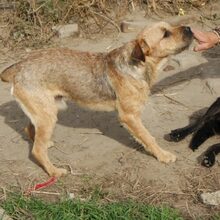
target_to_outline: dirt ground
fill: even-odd
[[[204,143],[195,153],[188,148],[190,137],[178,143],[167,142],[164,137],[170,130],[186,125],[191,119],[196,117],[204,111],[220,94],[220,46],[201,54],[193,52],[192,48],[176,56],[172,57],[169,63],[174,69],[161,71],[157,81],[153,88],[142,116],[144,124],[155,138],[161,147],[174,153],[179,158],[175,163],[166,165],[158,162],[155,158],[145,153],[141,146],[135,143],[127,131],[118,124],[116,113],[94,112],[79,108],[73,103],[68,103],[68,110],[59,113],[59,119],[53,137],[56,146],[49,149],[50,159],[58,166],[68,168],[71,172],[66,176],[61,178],[55,185],[45,191],[62,193],[67,192],[74,193],[75,196],[86,197],[95,187],[99,187],[105,193],[103,199],[110,201],[120,198],[130,198],[155,204],[165,203],[177,208],[190,220],[201,216],[207,219],[209,215],[220,210],[219,208],[206,206],[201,203],[199,197],[200,193],[220,189],[220,179],[219,162],[211,169],[203,168],[198,164],[197,157],[211,144],[219,142],[219,137],[214,137]],[[28,120],[10,94],[10,85],[0,82],[0,187],[2,191],[0,195],[5,196],[4,191],[16,187],[23,191],[34,184],[47,180],[48,176],[35,162],[30,153],[32,145],[25,136],[23,130]],[[108,51],[135,37],[136,33],[122,33],[118,36],[100,37],[93,39],[76,38],[63,40],[55,39],[52,46],[58,46],[89,51]],[[2,48],[0,55],[0,71],[17,60],[21,53],[26,54],[25,50],[14,52]],[[133,19],[144,19],[143,14],[133,15]],[[191,25],[200,25],[195,23]],[[205,26],[199,28],[208,28]]]

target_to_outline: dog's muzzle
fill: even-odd
[[[193,32],[192,32],[190,27],[186,26],[184,26],[183,29],[183,37],[184,41],[185,39],[189,39],[188,40],[193,38]]]

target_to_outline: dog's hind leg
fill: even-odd
[[[27,127],[26,126],[24,130],[25,132],[32,141],[34,142],[35,136],[35,130],[34,126],[30,121]],[[50,141],[48,147],[49,148],[53,146],[54,146],[54,142],[52,141]]]
[[[41,166],[45,169],[50,176],[54,176],[58,177],[66,173],[65,169],[56,168],[50,161],[48,155],[47,149],[50,145],[50,139],[57,120],[57,107],[54,100],[54,97],[45,91],[40,90],[31,94],[30,93],[32,92],[16,85],[13,94],[18,102],[25,113],[30,119],[32,124],[33,124],[35,129],[34,142],[32,153]]]
[[[202,155],[202,159],[201,164],[206,167],[212,167],[215,163],[215,158],[218,153],[220,153],[220,144],[216,144],[211,146],[205,151],[206,152]]]
[[[34,141],[35,134],[35,130],[34,126],[30,121],[27,127],[26,126],[24,130],[25,132],[32,141]]]

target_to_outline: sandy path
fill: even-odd
[[[191,50],[185,52],[172,58],[170,65],[175,66],[174,70],[161,72],[157,82],[152,91],[142,117],[145,125],[156,139],[160,146],[176,154],[178,158],[176,163],[167,165],[160,163],[155,159],[147,154],[135,143],[127,132],[120,125],[117,120],[117,115],[113,113],[93,112],[82,109],[70,102],[68,110],[59,114],[59,120],[54,133],[55,146],[49,150],[49,154],[52,161],[59,166],[69,164],[72,168],[74,173],[82,173],[93,176],[97,175],[100,179],[118,174],[129,173],[128,178],[132,181],[141,178],[147,185],[153,184],[166,185],[167,189],[180,192],[182,189],[182,178],[184,173],[195,168],[203,170],[197,163],[196,158],[212,143],[216,143],[219,138],[215,137],[207,141],[198,151],[194,152],[187,148],[190,137],[179,143],[169,143],[162,137],[172,129],[186,125],[189,120],[189,116],[195,112],[208,106],[220,95],[220,74],[219,70],[220,66],[220,48],[215,48],[202,55]],[[44,179],[48,177],[41,168],[35,163],[30,155],[31,143],[29,143],[23,133],[23,129],[27,122],[27,119],[10,95],[10,86],[6,84],[0,83],[0,173],[0,187],[7,187],[11,185],[19,186],[23,189],[35,179]],[[93,51],[105,51],[112,47],[116,47],[127,41],[136,35],[132,33],[130,34],[122,34],[115,40],[108,38],[93,40],[77,39],[58,42],[59,46],[67,46],[71,48]],[[73,179],[77,181],[82,177],[76,176],[72,177],[70,174],[62,179],[65,187],[74,187]],[[3,69],[8,64],[4,62],[5,60],[5,55],[0,55],[0,69]]]

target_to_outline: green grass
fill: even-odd
[[[54,203],[48,203],[30,196],[29,198],[18,195],[12,194],[7,200],[0,204],[1,207],[7,211],[5,212],[15,219],[23,220],[24,219],[49,220],[143,220],[147,219],[152,220],[182,220],[183,218],[174,210],[170,208],[164,207],[159,207],[149,206],[145,204],[141,203],[137,203],[130,201],[122,202],[106,203],[102,203],[97,200],[84,201],[76,200],[68,200],[60,202]]]
[[[212,220],[219,220],[220,218],[220,214],[216,214],[218,215],[214,215],[211,219]]]

